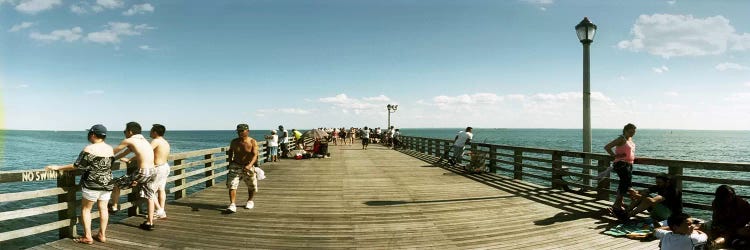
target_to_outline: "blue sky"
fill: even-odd
[[[400,127],[581,128],[582,48],[573,28],[585,16],[599,26],[591,51],[592,127],[597,128],[619,128],[630,122],[641,128],[697,129],[750,129],[750,19],[750,1],[666,1],[652,0],[618,1],[578,0],[434,1],[256,1],[6,0],[0,2],[0,129],[80,130],[98,122],[119,130],[128,121],[165,124],[168,129],[232,129],[239,122],[249,123],[252,129],[268,129],[284,123],[287,127],[386,126],[386,104],[399,104],[399,110],[392,115],[392,123]]]

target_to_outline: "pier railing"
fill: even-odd
[[[587,195],[604,200],[609,200],[610,196],[616,193],[617,178],[612,179],[613,173],[607,174],[600,181],[597,176],[609,167],[613,159],[607,154],[592,153],[480,143],[470,143],[469,151],[488,154],[486,162],[490,173],[506,175],[518,180],[526,180]],[[737,163],[694,161],[650,158],[636,158],[633,173],[633,187],[648,187],[654,185],[654,177],[661,172],[672,175],[677,186],[683,193],[683,203],[685,207],[702,210],[711,210],[710,202],[713,198],[715,188],[722,184],[728,184],[740,190],[750,188],[750,182],[747,178],[750,174],[750,163]],[[401,136],[404,147],[417,152],[437,157],[444,156],[451,150],[453,140],[430,138]]]
[[[7,183],[15,183],[20,184],[37,183],[56,180],[56,187],[21,192],[5,193],[0,193],[0,204],[11,204],[7,206],[20,208],[9,211],[0,211],[0,222],[57,213],[57,220],[46,217],[45,221],[28,227],[0,233],[0,242],[6,241],[55,230],[58,230],[60,238],[76,236],[76,225],[81,221],[76,209],[80,204],[80,187],[75,178],[80,175],[80,171],[48,171],[44,169],[13,171],[0,171],[0,184]],[[228,147],[215,148],[171,154],[168,159],[171,169],[167,182],[174,185],[168,185],[167,195],[172,195],[175,200],[186,197],[188,188],[197,189],[207,188],[215,185],[216,179],[225,176],[229,171],[224,167],[228,166],[226,151]],[[127,209],[129,216],[135,216],[140,212],[137,203],[138,195],[131,189],[121,191],[121,196],[127,195],[127,201],[119,203],[120,209]],[[259,147],[258,165],[264,163],[269,153],[265,141],[258,141]],[[30,207],[22,204],[51,203],[43,199],[54,199],[55,196],[58,200],[52,204]],[[114,165],[112,170],[126,170],[126,164],[118,161]],[[92,213],[92,219],[99,218],[98,213]],[[112,197],[113,200],[121,197]],[[292,140],[289,145],[294,145]]]

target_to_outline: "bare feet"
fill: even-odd
[[[93,239],[89,239],[84,237],[78,237],[80,238],[76,238],[72,240],[77,243],[88,244],[93,244]]]
[[[93,238],[94,240],[104,243],[106,242],[106,237],[102,236],[100,232],[99,234],[94,235]]]

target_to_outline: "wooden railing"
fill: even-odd
[[[0,203],[28,202],[47,197],[57,197],[57,203],[35,207],[0,212],[0,222],[10,220],[47,214],[57,212],[57,221],[44,222],[24,228],[0,233],[0,242],[55,230],[59,231],[59,238],[71,237],[76,235],[76,225],[81,222],[75,207],[81,203],[76,194],[81,188],[76,182],[76,176],[80,175],[79,171],[58,172],[41,169],[9,171],[0,171],[0,183],[13,183],[40,182],[54,180],[58,181],[56,187],[38,190],[0,194]],[[166,182],[175,184],[166,191],[176,200],[186,197],[188,188],[207,188],[213,186],[217,178],[225,176],[229,171],[224,167],[228,166],[226,152],[228,147],[215,148],[171,154],[168,159],[171,164],[171,173]],[[127,194],[127,201],[120,203],[120,209],[128,209],[128,217],[139,214],[139,208],[136,204],[137,194],[128,189],[121,192],[121,196]],[[265,163],[268,153],[265,141],[259,141],[259,153],[258,164]],[[113,171],[126,169],[126,163],[116,162],[113,167]],[[98,213],[92,213],[92,219],[99,218]],[[121,197],[112,197],[113,200]],[[289,143],[293,145],[293,140]]]
[[[519,180],[530,179],[553,187],[571,191],[577,188],[580,193],[604,200],[609,200],[611,194],[616,194],[617,179],[611,179],[611,174],[600,181],[595,181],[597,174],[607,169],[613,159],[605,154],[501,145],[482,143],[471,143],[469,147],[471,152],[483,152],[487,154],[487,164],[491,173],[508,175]],[[750,163],[738,163],[691,161],[649,158],[636,158],[633,182],[634,187],[648,187],[654,185],[653,177],[660,173],[673,175],[677,188],[683,192],[683,203],[685,207],[703,210],[711,210],[710,201],[713,197],[715,188],[722,184],[740,186],[738,190],[750,188]],[[438,157],[451,150],[453,140],[417,137],[401,136],[404,147],[417,152]],[[592,164],[583,164],[588,160]],[[744,197],[748,194],[739,193]]]

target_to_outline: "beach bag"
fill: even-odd
[[[257,180],[262,180],[266,178],[264,171],[260,168],[258,167],[254,167],[255,173],[256,171],[256,176]]]

